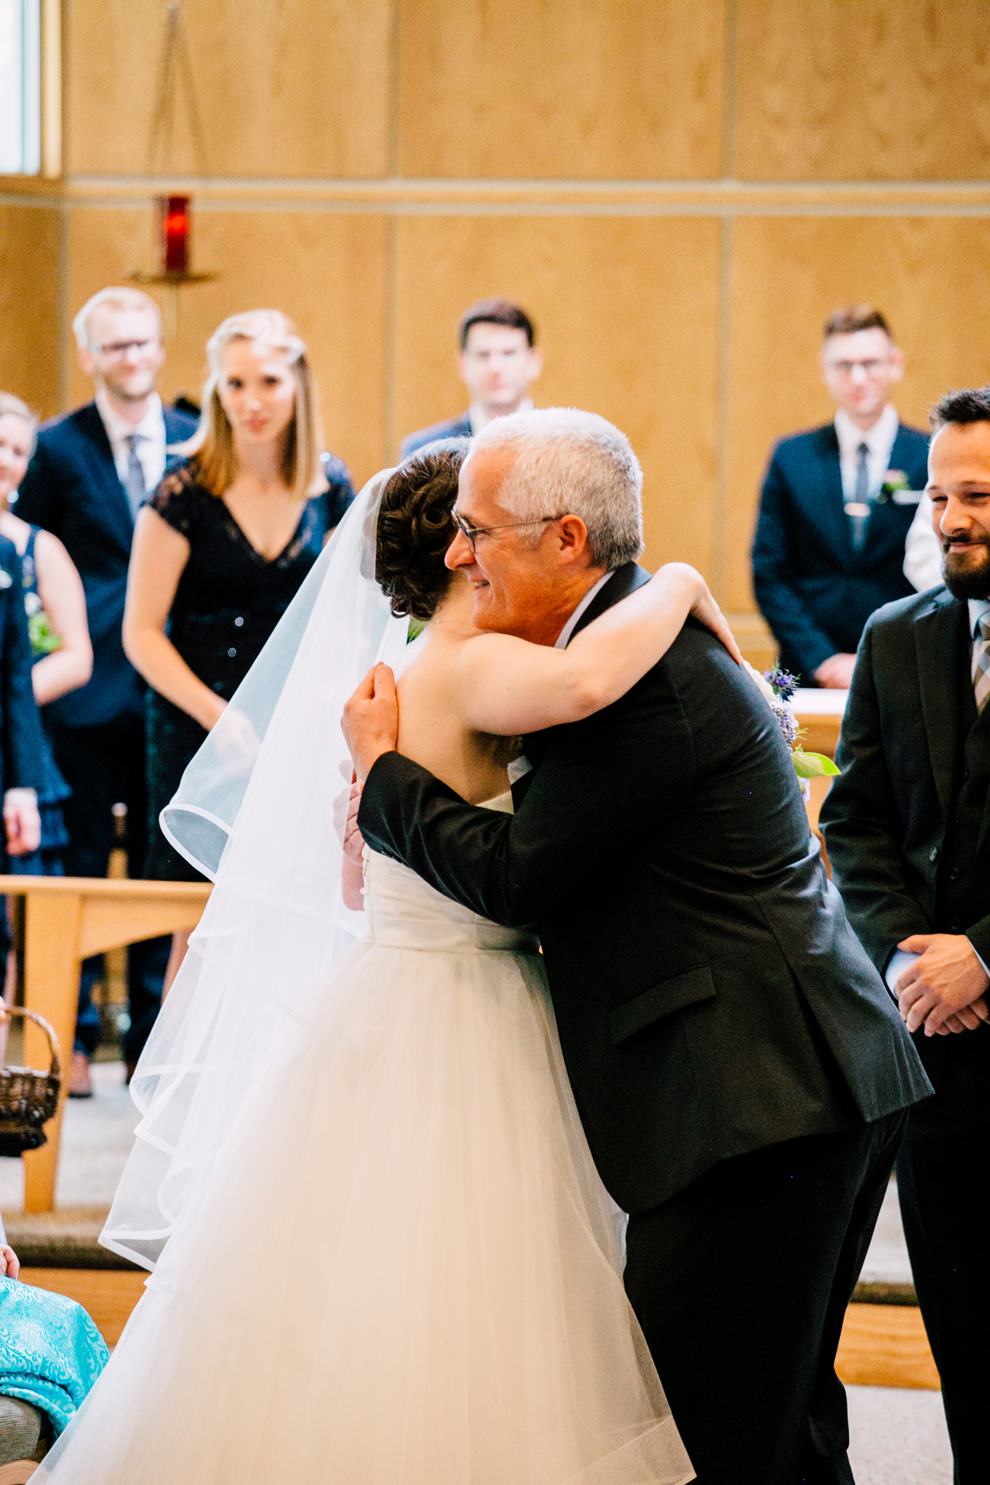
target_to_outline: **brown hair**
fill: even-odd
[[[838,307],[826,319],[823,329],[823,341],[834,335],[850,334],[874,328],[880,329],[893,341],[892,334],[887,321],[881,311],[868,302]]]
[[[459,346],[461,351],[465,350],[469,332],[473,325],[481,323],[495,324],[524,331],[531,349],[535,342],[535,330],[532,320],[522,308],[504,299],[495,297],[477,301],[465,312],[460,321],[458,331]]]
[[[935,431],[948,424],[965,425],[980,422],[990,422],[990,385],[978,389],[970,388],[951,391],[943,396],[933,407],[930,414],[930,423]]]
[[[444,557],[457,531],[453,514],[459,471],[467,452],[468,440],[454,440],[433,446],[432,451],[412,455],[395,471],[383,490],[377,525],[375,580],[390,599],[392,613],[398,617],[408,615],[423,622],[430,619],[447,592],[452,575],[444,564]]]
[[[307,360],[307,349],[290,318],[275,310],[254,310],[229,317],[217,328],[207,345],[210,375],[203,392],[203,409],[198,430],[180,451],[189,456],[198,482],[217,497],[222,496],[237,477],[237,464],[231,427],[220,400],[218,388],[222,373],[222,351],[232,341],[243,340],[281,352],[287,359],[295,381],[295,406],[284,447],[281,473],[286,486],[300,501],[327,488],[320,459],[323,442],[315,383]]]

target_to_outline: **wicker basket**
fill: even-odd
[[[54,1030],[44,1018],[32,1010],[0,1004],[0,1023],[15,1015],[32,1021],[41,1027],[48,1037],[51,1054],[51,1063],[48,1073],[27,1068],[3,1066],[0,1070],[0,1157],[20,1156],[24,1151],[40,1148],[48,1139],[42,1126],[57,1112],[61,1079],[58,1042]]]

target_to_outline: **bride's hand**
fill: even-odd
[[[695,587],[697,595],[689,613],[711,630],[727,650],[737,664],[743,664],[743,657],[733,634],[718,604],[711,593],[705,580],[698,571],[686,563],[667,563],[660,569],[660,573],[675,572],[690,579]]]

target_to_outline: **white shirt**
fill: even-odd
[[[943,556],[941,542],[934,529],[932,503],[926,492],[921,497],[917,512],[907,533],[903,570],[906,577],[920,593],[943,584],[942,560]]]
[[[835,413],[834,424],[839,444],[841,476],[844,499],[848,502],[855,499],[860,446],[865,443],[868,450],[867,458],[868,486],[871,495],[879,490],[888,471],[892,449],[899,427],[899,419],[895,407],[887,404],[876,423],[866,432],[857,427],[847,413],[840,409]]]
[[[162,403],[157,393],[151,393],[148,410],[138,424],[132,425],[113,408],[101,387],[97,391],[95,401],[109,439],[117,473],[122,485],[126,490],[129,449],[126,439],[137,434],[138,439],[135,449],[144,473],[146,491],[150,495],[158,485],[164,473],[166,458],[166,437]]]
[[[472,436],[476,435],[494,419],[484,411],[481,403],[471,403],[468,412]],[[516,411],[521,412],[526,412],[534,410],[534,401],[530,398],[526,398],[520,404]]]

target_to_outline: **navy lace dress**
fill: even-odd
[[[173,645],[195,674],[223,699],[229,701],[316,560],[327,537],[354,497],[347,470],[339,460],[324,456],[324,469],[331,488],[306,502],[294,535],[278,557],[268,560],[250,543],[224,502],[196,483],[194,464],[182,464],[167,473],[149,502],[160,517],[189,540],[190,554],[176,590],[166,631]],[[207,735],[201,724],[149,687],[147,695],[147,758],[150,828],[145,877],[156,880],[203,880],[169,844],[158,826],[158,815],[174,794],[184,770]]]

